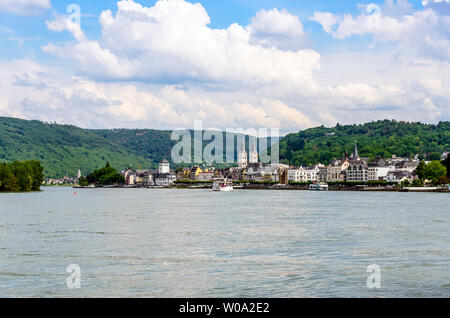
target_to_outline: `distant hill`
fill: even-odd
[[[355,141],[358,142],[359,156],[373,158],[378,155],[386,158],[395,155],[399,156],[414,157],[417,153],[420,158],[425,158],[429,160],[440,160],[442,152],[450,150],[450,122],[441,122],[436,125],[429,124],[402,122],[384,120],[358,125],[338,125],[332,128],[327,128],[323,126],[302,131],[285,136],[280,143],[280,159],[284,162],[296,165],[310,165],[318,163],[328,164],[333,158],[341,158],[346,150],[350,155],[354,149]]]
[[[144,129],[122,129],[100,130],[82,129],[74,126],[40,122],[35,120],[31,121],[13,118],[0,117],[0,161],[9,162],[17,160],[39,160],[45,168],[44,173],[45,177],[61,177],[68,173],[69,177],[75,177],[79,167],[86,174],[102,167],[109,161],[111,166],[120,169],[126,169],[130,164],[133,168],[142,169],[156,168],[158,163],[165,158],[170,160],[172,147],[178,142],[171,140],[171,131]],[[237,156],[237,147],[235,138],[235,159]],[[209,142],[203,141],[204,146]],[[229,166],[229,164],[224,164],[220,166]],[[172,163],[172,168],[177,166]]]
[[[148,158],[140,156],[126,148],[91,131],[68,125],[49,124],[38,121],[28,121],[19,119],[0,117],[0,160],[8,162],[16,160],[28,160],[35,159],[40,161],[44,167],[44,176],[49,177],[62,177],[67,173],[71,176],[75,176],[79,168],[85,173],[104,166],[107,160],[113,167],[122,168],[130,164],[136,167],[140,164],[144,166],[151,166],[153,162]]]

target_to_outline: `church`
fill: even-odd
[[[249,148],[250,154],[248,155],[245,149],[245,137],[242,137],[241,146],[240,151],[238,155],[238,166],[240,169],[244,169],[248,167],[249,163],[251,165],[258,164],[259,161],[257,145],[257,142],[255,138],[250,138],[250,146]]]

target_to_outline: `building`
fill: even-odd
[[[326,182],[327,180],[327,168],[326,166],[322,164],[318,164],[317,166],[319,170],[317,177],[319,182]]]
[[[154,184],[157,186],[169,187],[170,186],[176,181],[176,174],[174,173],[166,173],[162,174],[158,174],[154,176]]]
[[[214,171],[204,171],[200,173],[199,173],[196,179],[198,181],[212,181],[215,175]]]
[[[396,162],[394,165],[395,169],[393,170],[398,171],[402,171],[406,172],[411,173],[416,170],[417,166],[418,166],[419,162],[418,160],[413,160],[407,159],[399,162]]]
[[[333,160],[329,166],[327,166],[327,172],[326,181],[331,182],[338,182],[345,181],[345,172],[348,168],[349,164],[349,160],[345,158],[343,159],[337,159]]]
[[[365,161],[359,158],[355,159],[349,160],[349,165],[346,171],[345,172],[345,180],[351,182],[366,182],[369,180],[368,175],[368,166]]]
[[[170,173],[170,162],[165,159],[164,158],[160,164],[159,163],[158,169],[158,173],[161,174]]]
[[[245,137],[242,137],[240,150],[238,154],[238,167],[241,169],[245,168],[247,166],[248,162],[247,151],[246,153],[245,146]]]
[[[153,175],[154,184],[157,186],[169,187],[170,186],[176,181],[176,174],[170,170],[170,164],[165,158],[158,166],[158,173]]]
[[[376,157],[368,163],[368,180],[371,181],[376,181],[385,180],[386,178],[388,173],[391,169],[383,158],[379,157]]]
[[[319,175],[320,169],[318,165],[316,165],[312,167],[303,168],[305,167],[300,167],[296,169],[289,169],[287,173],[288,175],[288,181],[291,182],[311,182],[320,181]]]
[[[189,174],[189,178],[192,180],[197,180],[198,175],[202,172],[202,170],[199,166],[196,166],[192,167]]]
[[[266,165],[262,163],[258,162],[259,163],[255,163],[249,164],[242,172],[242,179],[247,181],[266,182],[279,182],[280,178],[279,169],[280,171],[280,166],[276,164],[270,164]]]
[[[257,147],[257,143],[256,138],[252,138],[252,137],[250,138],[251,142],[249,158],[249,163],[251,164],[255,164],[259,162],[258,151]]]
[[[128,185],[135,185],[136,183],[136,176],[135,171],[132,170],[130,166],[128,169],[123,172],[123,173],[125,180],[125,184]]]
[[[387,176],[386,181],[391,182],[401,183],[405,181],[412,182],[413,182],[414,178],[414,175],[415,174],[404,171],[390,171]]]

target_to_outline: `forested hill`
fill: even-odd
[[[11,162],[17,160],[39,160],[45,168],[44,173],[45,177],[63,177],[67,172],[69,177],[74,177],[80,167],[83,174],[87,174],[97,169],[104,167],[108,160],[113,167],[120,169],[125,169],[130,165],[136,169],[143,169],[156,168],[158,163],[165,158],[170,160],[172,148],[178,141],[171,141],[171,131],[144,129],[125,129],[97,130],[83,129],[68,125],[60,125],[52,123],[45,123],[38,121],[30,121],[12,118],[0,117],[0,162]],[[235,138],[235,158],[237,147]],[[209,142],[203,141],[204,146]]]
[[[413,157],[417,154],[422,158],[430,160],[439,160],[443,151],[450,151],[450,122],[441,122],[437,125],[429,124],[413,123],[384,120],[358,125],[338,125],[333,128],[320,127],[309,129],[285,136],[280,143],[280,160],[296,165],[311,165],[317,163],[328,163],[334,158],[341,158],[346,150],[351,155],[357,140],[360,156],[372,158],[378,155],[386,158],[393,155]]]
[[[147,157],[140,156],[126,148],[98,135],[91,131],[67,125],[50,124],[37,121],[28,121],[19,119],[0,117],[0,161],[9,162],[17,160],[39,160],[44,167],[44,176],[49,177],[61,177],[68,173],[69,177],[74,177],[80,167],[83,173],[87,173],[104,166],[107,160],[114,167],[125,167],[130,164],[138,168],[139,164],[146,167],[152,164],[151,160]]]

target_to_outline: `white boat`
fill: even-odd
[[[229,192],[234,190],[233,187],[232,180],[224,179],[217,179],[213,181],[213,186],[212,190],[214,191]]]
[[[318,191],[328,191],[328,184],[323,182],[318,183],[316,182],[315,182],[311,184],[310,183],[309,190]]]

